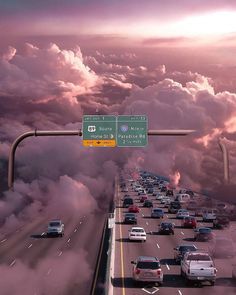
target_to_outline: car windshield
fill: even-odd
[[[143,234],[144,230],[145,229],[140,228],[137,228],[133,229],[130,231],[139,233],[142,232]]]
[[[199,231],[199,233],[207,233],[205,234],[210,233],[211,233],[211,229],[209,228],[200,228]]]
[[[195,251],[196,251],[196,247],[192,245],[188,245],[184,246],[180,246],[179,249],[180,252]]]
[[[174,226],[170,223],[163,223],[162,222],[161,227],[166,227],[170,228]]]
[[[205,261],[211,261],[211,259],[209,255],[205,254],[189,254],[187,258],[187,260],[196,261],[196,260]]]
[[[51,223],[50,221],[49,226],[53,227],[57,227],[60,226],[60,222],[56,221],[52,222]]]
[[[162,209],[154,209],[153,211],[156,213],[162,213]]]
[[[129,217],[134,217],[136,216],[132,213],[128,213],[124,215],[126,216],[125,217],[131,218]]]
[[[158,262],[145,261],[141,261],[137,263],[137,268],[142,269],[159,269],[160,267],[160,263]]]
[[[133,199],[128,199],[128,198],[123,201],[128,204],[133,204]]]

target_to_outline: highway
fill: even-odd
[[[0,267],[1,281],[0,285],[1,289],[0,294],[3,295],[26,295],[30,294],[35,295],[68,295],[89,294],[91,287],[95,268],[105,219],[107,214],[99,212],[85,216],[60,216],[65,225],[65,234],[62,238],[58,237],[47,237],[45,233],[48,221],[54,217],[42,216],[23,226],[17,229],[14,233],[9,235],[2,233],[0,243]]]
[[[173,248],[182,243],[193,243],[200,249],[208,249],[208,242],[193,242],[193,230],[180,228],[180,220],[175,219],[175,214],[169,214],[165,208],[165,215],[162,221],[170,221],[175,223],[175,235],[158,235],[158,225],[162,220],[150,218],[151,208],[143,208],[139,200],[136,192],[132,192],[129,185],[129,193],[135,200],[135,204],[139,206],[141,210],[137,215],[137,226],[143,227],[147,233],[147,239],[146,243],[136,242],[130,242],[128,239],[128,231],[133,225],[123,224],[123,216],[128,210],[122,207],[122,198],[125,193],[118,191],[116,203],[117,203],[116,214],[115,239],[115,264],[114,277],[111,278],[114,292],[114,295],[139,295],[150,294],[187,295],[212,294],[216,295],[225,294],[230,295],[236,294],[236,283],[232,278],[232,268],[231,260],[227,258],[223,259],[214,259],[217,270],[217,278],[215,286],[210,286],[207,282],[200,287],[194,286],[186,286],[184,280],[180,275],[180,265],[176,264],[173,258],[174,253]],[[136,259],[139,255],[155,256],[160,259],[164,275],[164,279],[163,286],[154,287],[144,283],[143,286],[134,286],[132,279],[132,266],[131,261]],[[218,230],[213,231],[218,235],[230,235],[235,224],[232,224],[230,229]],[[201,223],[201,217],[198,217],[198,226],[212,226],[212,223]],[[154,207],[162,207],[159,201],[150,196],[154,203]]]

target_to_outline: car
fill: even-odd
[[[176,215],[177,220],[178,219],[182,219],[189,216],[189,212],[185,209],[179,209]]]
[[[156,196],[156,200],[162,201],[161,200],[166,197],[163,193],[158,192]]]
[[[187,216],[183,218],[182,221],[181,226],[185,228],[196,228],[197,226],[197,222],[195,217],[191,216]]]
[[[159,259],[157,257],[147,256],[140,256],[135,260],[137,261],[130,261],[133,265],[133,271],[132,269],[134,283],[141,282],[147,282],[151,283],[152,282],[159,285],[160,287],[163,283],[163,272],[161,268],[161,264]]]
[[[134,204],[134,202],[132,198],[125,198],[123,201],[123,206],[124,208],[128,208],[130,206]]]
[[[125,194],[123,198],[123,199],[127,198],[131,198],[132,197],[128,194]]]
[[[166,186],[162,186],[160,190],[160,192],[166,192],[167,191],[167,187]]]
[[[168,197],[164,196],[161,200],[161,204],[166,204],[166,202],[170,202],[172,200]]]
[[[61,220],[57,219],[53,219],[55,220],[51,220],[48,225],[47,230],[47,235],[50,236],[50,235],[57,236],[61,236],[61,238],[64,234],[64,225]]]
[[[130,205],[128,208],[128,212],[131,213],[139,213],[140,209],[135,205]]]
[[[135,214],[133,213],[125,213],[124,218],[124,223],[127,224],[137,224],[137,218]]]
[[[163,218],[164,216],[164,212],[162,208],[153,208],[151,212],[151,217],[154,218]]]
[[[142,195],[140,198],[140,202],[142,203],[146,200],[148,199],[147,195]]]
[[[159,226],[159,234],[170,234],[174,235],[174,225],[170,222],[161,222]]]
[[[139,241],[146,242],[146,233],[144,229],[145,228],[139,227],[132,227],[130,231],[129,229],[129,240],[133,241],[136,240],[134,241]]]
[[[186,190],[185,193],[189,195],[190,195],[191,198],[195,197],[194,196],[194,192],[191,190]]]
[[[150,207],[148,208],[153,207],[153,202],[152,201],[147,199],[147,200],[144,201],[143,206],[144,207]]]
[[[168,209],[168,213],[177,213],[179,209],[183,208],[182,207],[182,206],[179,201],[172,201],[169,206]]]
[[[174,194],[172,189],[168,189],[166,192],[166,196],[173,196]]]
[[[195,241],[204,241],[202,242],[213,240],[214,236],[212,232],[211,228],[203,227],[201,227],[194,230],[195,233],[194,238]]]
[[[177,194],[175,197],[175,201],[179,201],[181,204],[185,204],[189,202],[190,200],[190,196],[187,194]]]
[[[213,228],[222,229],[228,227],[230,223],[230,220],[228,216],[224,214],[220,214],[218,215],[217,213],[216,217],[217,218],[213,220]]]
[[[178,263],[183,259],[185,253],[188,252],[192,251],[196,251],[198,250],[196,246],[192,244],[182,244],[184,245],[180,245],[174,248],[174,258],[177,264]]]
[[[148,188],[147,193],[148,194],[153,194],[154,191],[153,188]]]
[[[146,191],[143,189],[144,190],[139,190],[138,192],[138,196],[142,195],[146,195]]]
[[[213,222],[214,219],[216,219],[217,210],[215,209],[206,209],[203,211],[202,218],[203,222]]]

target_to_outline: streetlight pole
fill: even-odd
[[[223,155],[223,159],[224,175],[224,184],[229,184],[229,158],[227,149],[224,142],[223,143],[222,138],[220,138],[218,142],[219,145]]]
[[[25,138],[35,136],[35,137],[42,136],[82,136],[82,131],[80,130],[76,130],[54,131],[50,130],[46,131],[40,131],[36,130],[34,131],[30,131],[22,134],[18,137],[16,139],[13,143],[10,150],[8,166],[8,188],[11,190],[15,189],[14,188],[14,174],[15,154],[16,150],[20,142],[22,142]],[[149,130],[148,133],[149,136],[185,136],[190,134],[194,132],[196,130]]]

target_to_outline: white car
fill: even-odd
[[[179,209],[176,215],[176,218],[179,219],[184,219],[185,217],[189,217],[190,216],[188,211],[185,209]]]
[[[64,225],[61,220],[55,219],[57,220],[51,220],[48,225],[47,231],[47,235],[54,235],[61,236],[61,238],[64,234]]]
[[[146,233],[144,229],[145,228],[139,227],[132,227],[130,231],[129,229],[129,240],[136,241],[144,241],[145,243],[146,239]]]
[[[217,210],[215,209],[207,209],[205,210],[204,210],[202,215],[203,221],[204,222],[212,221],[216,219]]]

